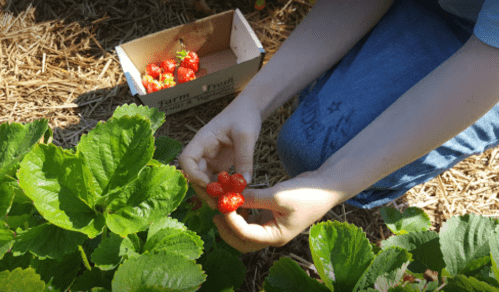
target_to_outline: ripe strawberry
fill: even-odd
[[[153,81],[149,83],[147,87],[147,93],[150,93],[161,90],[162,88],[162,87],[161,83],[157,80],[151,80]]]
[[[254,6],[255,9],[258,10],[263,10],[265,7],[265,0],[257,0]]]
[[[240,193],[232,192],[228,192],[218,198],[218,202],[217,206],[219,211],[224,214],[237,210],[244,202],[244,197]]]
[[[221,184],[218,182],[211,182],[211,183],[207,185],[206,191],[211,198],[216,198],[221,196],[225,194],[226,193],[223,188]]]
[[[146,65],[146,74],[150,75],[151,76],[156,79],[158,79],[160,74],[161,74],[161,68],[155,64],[153,63]]]
[[[169,59],[161,62],[159,66],[163,69],[163,73],[169,73],[173,74],[175,70],[176,65],[176,61],[173,59]]]
[[[220,184],[221,184],[224,189],[224,190],[229,191],[230,189],[230,177],[228,172],[227,171],[223,171],[219,173],[217,179]]]
[[[247,183],[242,174],[236,173],[230,176],[230,190],[233,192],[240,193],[244,190],[247,185]]]
[[[161,89],[169,88],[175,86],[176,84],[176,82],[174,80],[174,75],[171,73],[162,73],[160,76],[160,80],[162,88]]]
[[[178,83],[183,83],[196,79],[196,77],[194,71],[191,69],[183,67],[179,67],[177,71],[177,79]]]
[[[154,80],[155,79],[151,76],[147,74],[145,74],[142,79],[142,83],[145,88],[147,89],[149,83],[153,82]]]
[[[180,61],[180,67],[191,68],[194,72],[194,73],[198,72],[199,68],[199,58],[197,54],[195,52],[191,51],[182,50],[182,51],[177,52],[177,57]]]

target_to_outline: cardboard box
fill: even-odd
[[[207,102],[242,90],[247,83],[261,68],[265,53],[262,45],[239,9],[236,9],[198,20],[188,24],[178,26],[139,38],[116,47],[116,51],[120,61],[130,89],[133,95],[137,95],[145,105],[157,108],[169,115]],[[155,63],[176,56],[176,52],[182,50],[182,42],[185,49],[197,52],[200,58],[200,66],[196,79],[170,88],[147,94],[141,82],[141,77],[149,63]]]

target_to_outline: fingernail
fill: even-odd
[[[246,172],[242,174],[245,179],[248,185],[249,184],[251,183],[252,176],[250,172]]]

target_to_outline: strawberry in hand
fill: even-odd
[[[195,52],[191,51],[182,50],[182,51],[177,52],[177,57],[180,61],[180,67],[188,68],[192,69],[195,73],[197,73],[199,69],[199,58],[197,54]]]
[[[177,70],[177,79],[178,83],[183,83],[196,79],[195,73],[192,69],[183,67],[179,67]]]
[[[218,197],[217,206],[219,211],[224,214],[232,212],[237,210],[244,202],[245,201],[244,196],[239,193],[234,192],[230,192]]]
[[[161,74],[161,68],[155,64],[153,63],[146,65],[146,74],[149,75],[155,79],[158,79],[160,74]]]
[[[161,62],[159,66],[162,70],[163,68],[163,73],[169,73],[173,74],[175,70],[176,65],[176,61],[173,59],[169,59]]]

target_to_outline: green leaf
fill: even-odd
[[[233,291],[241,286],[244,281],[246,273],[246,268],[240,259],[240,258],[223,249],[216,249],[207,255],[207,259],[203,267],[207,274],[207,280],[203,283],[202,287],[199,291],[201,292],[222,291],[226,292]]]
[[[405,234],[410,232],[421,231],[427,231],[431,226],[431,222],[427,214],[423,210],[416,207],[410,207],[405,210],[402,215],[399,211],[392,207],[384,207],[380,209],[380,213],[385,223],[390,230],[395,234]]]
[[[491,232],[491,236],[489,242],[490,247],[490,251],[492,267],[492,271],[494,272],[495,277],[499,282],[499,227],[495,227],[497,228],[495,230]]]
[[[41,119],[25,125],[24,126],[18,123],[11,123],[13,124],[6,123],[0,124],[0,179],[7,173],[11,173],[13,169],[17,168],[18,163],[22,160],[25,154],[29,152],[36,143],[42,138],[49,128],[48,127],[48,121],[44,119]]]
[[[203,248],[203,242],[199,236],[193,231],[170,228],[166,228],[157,232],[146,241],[144,248],[144,250],[149,251],[156,249],[160,250],[165,248],[169,251],[173,251],[183,255],[192,260],[199,258],[201,256]]]
[[[2,180],[2,178],[0,178],[0,220],[5,220],[8,213],[12,205],[14,199],[15,193],[15,186],[17,182],[6,179]]]
[[[491,233],[494,228],[494,222],[492,218],[487,218],[473,214],[466,214],[463,216],[455,216],[446,221],[443,225],[440,231],[440,245],[446,266],[446,270],[453,276],[459,274],[473,260],[490,255],[490,251],[489,240]]]
[[[15,256],[25,253],[29,251],[37,256],[41,259],[49,258],[59,260],[60,262],[65,254],[70,254],[76,251],[79,245],[81,245],[88,237],[81,233],[66,230],[51,224],[47,223],[32,228],[27,231],[17,234],[12,250]]]
[[[53,224],[65,229],[86,233],[89,237],[94,237],[101,233],[105,223],[104,218],[93,209],[96,195],[92,176],[80,153],[73,154],[52,144],[48,145],[38,144],[22,161],[19,173],[19,184],[29,198],[33,200],[35,206],[43,217]]]
[[[184,176],[172,166],[162,165],[161,166],[147,167],[141,172],[139,178],[131,183],[125,188],[114,196],[104,214],[106,218],[107,225],[111,231],[123,236],[143,230],[148,227],[151,223],[164,217],[171,213],[181,202],[187,190],[187,182]]]
[[[374,288],[378,290],[378,291],[387,292],[401,281],[404,274],[408,267],[410,263],[408,260],[407,262],[403,264],[400,268],[390,271],[383,275],[378,276],[375,281],[374,286]]]
[[[0,260],[0,271],[8,270],[11,271],[17,268],[25,269],[29,267],[34,256],[30,253],[26,253],[25,255],[21,256],[14,257],[12,253],[8,251],[4,256],[2,260]]]
[[[13,201],[8,212],[8,215],[5,221],[9,226],[12,231],[23,225],[29,219],[33,220],[32,216],[35,210],[32,200],[27,197],[20,187],[16,181],[16,185],[12,185],[14,193]],[[38,215],[36,219],[42,216]]]
[[[206,276],[202,270],[200,265],[182,255],[165,250],[152,250],[154,251],[144,253],[138,257],[131,258],[118,268],[115,274],[112,284],[112,291],[128,292],[137,291],[149,291],[147,288],[154,286],[156,290],[151,291],[179,292],[196,291],[206,279]]]
[[[126,115],[130,117],[137,115],[139,115],[143,117],[147,117],[150,121],[151,125],[151,129],[155,132],[165,121],[165,114],[159,111],[158,109],[140,105],[139,107],[135,104],[127,104],[117,107],[113,114],[113,117],[120,118]]]
[[[152,223],[148,229],[147,236],[147,240],[153,236],[154,234],[163,229],[168,228],[178,229],[183,230],[187,230],[187,227],[176,219],[171,217],[164,217],[159,219]]]
[[[176,140],[163,136],[156,138],[155,145],[156,149],[153,158],[164,164],[168,164],[174,159],[175,159],[182,149],[182,144]]]
[[[7,271],[0,272],[0,291],[11,292],[39,292],[45,290],[45,283],[40,280],[40,275],[36,274],[34,270],[30,268],[26,269],[17,268],[11,272]]]
[[[445,267],[445,263],[443,259],[443,255],[441,251],[438,232],[430,231],[418,231],[402,235],[392,236],[386,240],[382,241],[382,248],[384,249],[393,246],[398,246],[408,250],[412,255],[415,262],[411,263],[409,269],[414,272],[421,273],[428,269],[441,273],[441,270]],[[410,268],[417,261],[424,265],[424,269],[415,271]]]
[[[265,279],[263,288],[267,292],[281,292],[296,291],[319,292],[334,291],[334,289],[331,290],[321,283],[307,275],[297,263],[286,257],[282,257],[274,263],[269,272],[269,275]]]
[[[442,291],[455,292],[499,292],[499,288],[494,287],[484,282],[478,280],[472,277],[467,277],[463,275],[458,275],[454,277],[447,278],[447,284]]]
[[[60,261],[49,259],[41,260],[35,257],[32,261],[31,265],[41,277],[42,280],[49,286],[62,291],[66,291],[74,281],[78,273],[82,268],[82,263],[80,254],[78,251],[72,254],[68,254]]]
[[[13,232],[7,227],[3,221],[0,221],[0,260],[1,260],[11,247],[14,241],[14,232]]]
[[[92,288],[101,287],[111,291],[111,282],[115,271],[103,271],[96,267],[94,267],[91,271],[85,270],[81,276],[79,276],[71,286],[71,291],[93,291]]]
[[[83,135],[80,142],[77,147],[77,150],[82,152],[88,163],[95,183],[96,189],[98,194],[104,195],[113,190],[122,187],[136,179],[141,169],[151,160],[154,150],[154,140],[149,120],[138,116],[130,117],[124,116],[120,118],[111,118],[107,123],[100,123],[86,135]]]
[[[322,280],[329,289],[338,289],[338,291],[351,291],[361,276],[364,271],[369,265],[374,257],[369,241],[362,229],[351,224],[327,221],[313,226],[310,230],[309,243],[314,263]]]
[[[137,248],[133,243],[131,239],[127,237],[123,238],[116,234],[112,233],[111,232],[110,236],[102,240],[98,247],[95,249],[91,256],[91,261],[102,270],[111,270],[118,266],[122,261],[125,256],[129,257],[139,256]]]
[[[388,292],[417,292],[424,291],[412,287],[409,285],[405,285],[407,286],[399,286],[393,287],[388,290]],[[425,291],[429,291],[431,290],[427,290]],[[375,289],[374,291],[376,291]]]
[[[402,268],[402,272],[406,272],[405,271],[406,264],[412,260],[411,255],[405,249],[396,246],[390,247],[383,250],[377,255],[369,266],[365,271],[362,276],[354,287],[353,291],[357,291],[368,288],[373,286],[376,280],[380,276],[389,275],[394,272]]]
[[[486,267],[489,267],[491,263],[491,259],[489,255],[484,257],[478,258],[470,261],[466,266],[465,268],[461,270],[460,274],[462,274],[466,276],[471,277],[471,276],[476,277],[476,273],[477,274]]]

